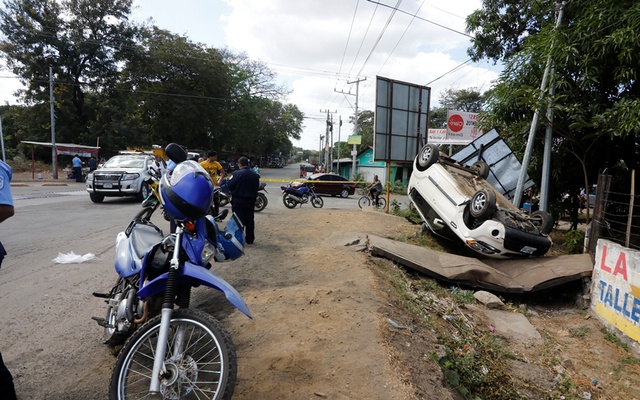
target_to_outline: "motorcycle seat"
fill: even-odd
[[[152,246],[163,240],[163,235],[153,226],[145,224],[136,224],[132,230],[129,238],[133,251],[139,259],[142,259],[148,250],[150,250]]]

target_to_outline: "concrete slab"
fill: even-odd
[[[487,323],[494,327],[494,333],[499,336],[511,341],[516,340],[523,343],[538,344],[543,342],[541,335],[523,314],[515,312],[493,309],[486,309],[482,311],[487,319]]]
[[[591,276],[593,268],[593,262],[588,254],[557,256],[547,256],[535,258],[510,260],[478,259],[439,252],[429,249],[373,235],[367,235],[367,247],[371,254],[388,258],[436,279],[476,288],[481,288],[499,292],[512,293],[533,292]]]

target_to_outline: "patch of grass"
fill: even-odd
[[[573,338],[583,338],[587,336],[590,331],[591,330],[587,327],[581,327],[577,328],[573,328],[569,330],[569,336]]]
[[[565,247],[570,254],[582,254],[584,246],[585,233],[581,231],[577,230],[570,230],[565,233],[564,238],[565,236],[565,241],[562,246]]]
[[[629,356],[627,357],[623,357],[620,361],[621,364],[630,365],[640,365],[640,358],[637,358]]]
[[[605,327],[601,327],[601,331],[604,335],[604,339],[611,342],[620,347],[626,351],[628,351],[628,345],[624,342],[614,333]]]

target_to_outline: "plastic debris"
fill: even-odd
[[[57,257],[52,260],[55,263],[62,264],[77,263],[81,263],[89,261],[98,260],[94,253],[87,253],[83,255],[77,255],[72,251],[66,254],[60,253],[59,252]]]
[[[411,331],[413,334],[415,331],[415,329],[411,328],[406,326],[400,325],[391,319],[389,317],[387,320],[394,328],[399,329],[405,329]]]

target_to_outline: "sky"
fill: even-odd
[[[358,110],[374,110],[376,76],[431,87],[431,105],[437,104],[443,89],[475,89],[482,92],[488,90],[501,70],[490,61],[472,63],[466,52],[471,40],[465,32],[465,17],[481,6],[481,0],[451,0],[447,2],[431,0],[150,0],[134,0],[133,20],[140,22],[146,21],[210,47],[225,48],[263,62],[278,75],[278,81],[291,92],[283,102],[297,105],[305,115],[301,140],[293,140],[294,145],[309,150],[319,149],[326,130],[327,114],[334,122],[333,142],[344,141],[353,133],[353,125],[347,122],[355,114],[356,102]],[[16,79],[7,79],[8,71],[0,69],[0,103],[16,104],[12,94],[19,85]],[[339,129],[337,123],[341,118],[343,125]]]

